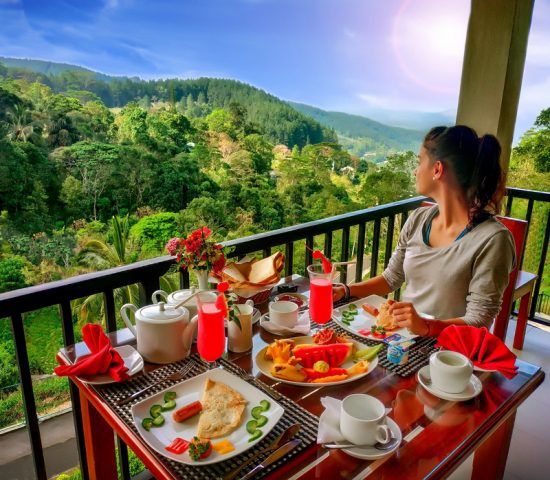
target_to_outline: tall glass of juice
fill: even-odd
[[[197,345],[198,351],[202,359],[208,362],[216,362],[221,357],[225,350],[225,327],[224,320],[227,314],[227,310],[221,306],[221,302],[215,301],[216,302],[202,300],[199,294],[196,298],[198,310],[198,324]]]
[[[333,310],[332,289],[332,283],[334,272],[334,265],[330,272],[325,272],[322,264],[314,264],[307,267],[310,281],[310,295],[309,310],[311,320],[319,324],[327,323],[331,319]]]

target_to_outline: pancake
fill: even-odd
[[[226,436],[236,429],[240,424],[247,402],[240,393],[229,387],[223,383],[214,381],[207,379],[204,390],[201,402],[203,407],[198,423],[197,432],[197,437],[210,439]]]

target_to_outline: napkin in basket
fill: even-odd
[[[488,370],[497,370],[509,379],[513,378],[517,373],[517,368],[515,365],[516,355],[508,349],[504,343],[497,337],[489,332],[485,327],[479,328],[471,326],[463,326],[451,325],[443,330],[439,336],[437,345],[445,349],[455,351],[463,354],[469,358],[476,367]]]
[[[232,288],[251,289],[265,289],[274,285],[280,280],[280,274],[284,265],[284,256],[280,251],[268,257],[264,258],[260,260],[256,259],[237,263],[233,262],[228,263],[221,273],[221,280],[229,283]]]
[[[100,325],[94,324],[85,324],[82,330],[83,340],[89,349],[91,354],[78,360],[75,364],[59,366],[54,369],[55,374],[59,376],[89,376],[106,373],[117,382],[125,381],[128,377],[127,373],[128,369],[119,353],[113,348],[108,337],[104,333]]]

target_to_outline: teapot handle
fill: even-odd
[[[132,304],[126,304],[121,307],[121,308],[120,312],[124,322],[128,328],[133,334],[137,339],[137,333],[135,328],[131,321],[126,312],[127,309],[132,310],[135,314],[137,310],[136,306]]]
[[[160,301],[158,297],[160,297],[166,304],[168,295],[164,290],[157,290],[152,294],[151,298],[153,303],[156,304]]]

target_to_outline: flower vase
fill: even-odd
[[[195,269],[194,272],[196,276],[198,283],[198,290],[200,291],[209,289],[208,280],[208,271],[203,269],[199,270]]]

